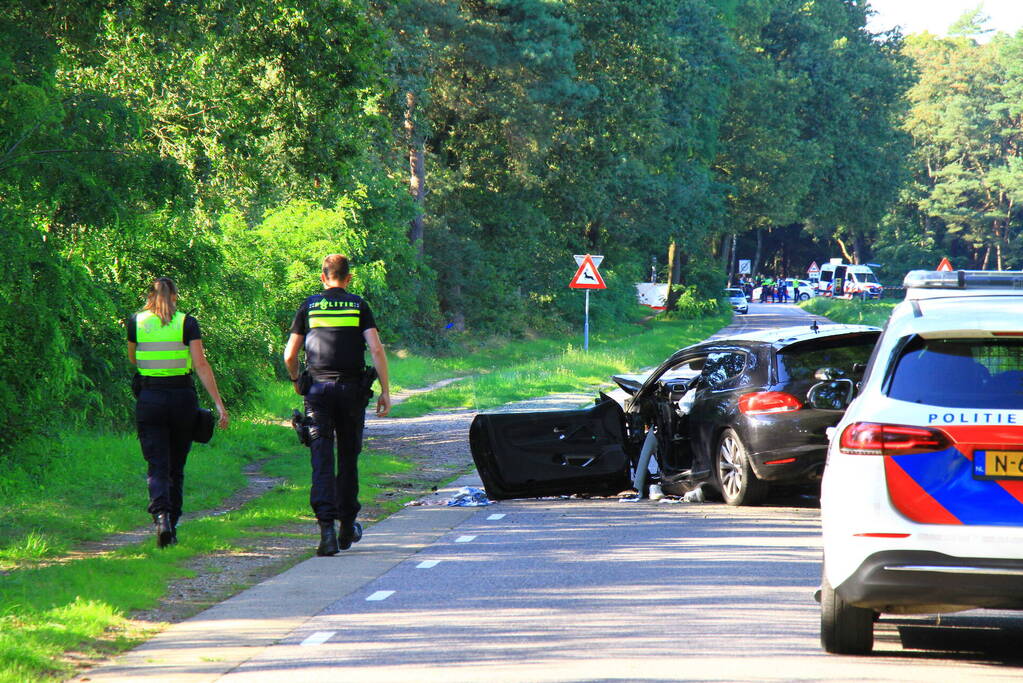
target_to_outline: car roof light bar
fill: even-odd
[[[1015,271],[935,271],[915,270],[910,272],[905,276],[904,283],[905,288],[928,289],[986,289],[1023,290],[1023,272]]]

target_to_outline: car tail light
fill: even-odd
[[[923,427],[859,422],[847,426],[840,437],[839,451],[846,454],[875,455],[899,455],[932,452],[944,450],[952,445],[950,438],[941,430]]]
[[[741,396],[738,402],[740,411],[746,415],[755,415],[779,413],[800,410],[803,405],[796,397],[784,392],[755,392]]]

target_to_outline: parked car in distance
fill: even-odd
[[[843,408],[810,406],[806,400],[811,389],[831,386],[839,378],[858,381],[881,330],[861,325],[815,325],[762,331],[707,341],[678,350],[647,375],[620,375],[612,378],[628,397],[620,403],[602,394],[592,408],[570,411],[478,414],[469,429],[472,455],[489,497],[496,499],[582,493],[596,494],[620,491],[636,479],[635,470],[644,447],[655,450],[662,490],[677,495],[707,483],[730,505],[752,505],[765,500],[771,484],[818,482],[824,463],[828,429],[839,421]]]
[[[942,613],[976,608],[1023,609],[1023,274],[1018,272],[914,271],[905,277],[906,300],[894,308],[858,394],[833,432],[822,487],[821,508],[824,554],[821,591],[821,642],[826,652],[861,655],[872,650],[874,622],[880,614]]]
[[[797,279],[788,279],[789,297],[794,302],[799,302],[807,300],[817,295],[815,284],[807,280]]]
[[[744,314],[748,313],[749,308],[748,304],[749,304],[744,292],[738,288],[727,288],[725,291],[725,295],[728,299],[733,311]]]

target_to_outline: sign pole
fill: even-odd
[[[600,255],[574,255],[578,269],[569,284],[570,288],[585,290],[584,333],[584,351],[588,351],[589,343],[589,289],[606,289],[606,284],[597,269],[604,257]]]
[[[584,329],[584,351],[588,352],[589,332],[589,298],[590,292],[587,288],[585,291],[585,306]]]

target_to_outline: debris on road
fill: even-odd
[[[493,503],[487,497],[484,491],[480,488],[466,486],[468,487],[462,487],[454,497],[446,502],[446,506],[467,507],[487,506]]]

